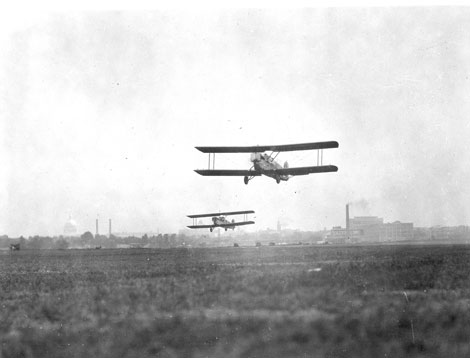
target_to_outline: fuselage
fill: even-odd
[[[231,224],[231,222],[224,217],[222,216],[219,217],[215,216],[213,217],[212,218],[213,224],[217,226],[223,226],[221,225]],[[235,226],[227,226],[223,227],[226,229],[230,229],[234,230],[235,228]]]
[[[261,172],[262,174],[275,179],[279,182],[280,180],[285,181],[289,180],[289,175],[284,175],[274,174],[272,171],[276,169],[283,169],[283,167],[272,158],[266,154],[262,153],[253,153],[251,161],[253,162],[254,168],[257,171]]]

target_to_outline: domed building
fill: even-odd
[[[77,234],[77,225],[76,221],[72,219],[71,214],[68,219],[64,226],[64,235],[68,236],[72,236]]]

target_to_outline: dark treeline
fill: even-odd
[[[197,235],[185,235],[184,233],[172,234],[144,235],[140,237],[136,236],[129,236],[125,237],[117,236],[94,235],[88,231],[79,236],[70,237],[60,236],[56,237],[42,236],[34,236],[26,238],[22,237],[18,238],[9,238],[6,236],[0,236],[0,248],[4,249],[8,247],[12,244],[20,244],[21,249],[62,249],[85,248],[124,248],[128,247],[167,248],[183,246],[205,247],[206,246],[231,246],[236,243],[245,246],[253,246],[260,243],[264,245],[272,244],[291,243],[289,244],[314,243],[322,238],[319,233],[291,231],[282,235],[276,231],[262,231],[255,233],[248,233],[232,235],[226,233],[221,236],[216,233],[209,233],[201,230]]]
[[[34,236],[26,238],[22,237],[16,238],[8,238],[8,236],[0,236],[0,248],[7,248],[14,244],[20,244],[21,249],[57,249],[80,248],[115,248],[123,246],[138,247],[150,247],[167,248],[185,244],[185,235],[167,234],[160,234],[156,236],[152,236],[144,235],[140,237],[131,236],[127,237],[118,237],[111,235],[111,237],[100,235],[94,235],[90,232],[86,232],[78,237],[67,237],[61,236],[57,237],[41,236]]]
[[[226,233],[222,235],[201,231],[194,235],[187,235],[181,233],[135,236],[128,236],[124,237],[118,236],[94,235],[88,231],[79,236],[37,236],[10,238],[6,235],[0,236],[0,249],[7,249],[13,244],[20,244],[21,250],[28,249],[47,249],[100,248],[125,248],[129,247],[140,248],[169,248],[183,246],[203,247],[208,246],[231,246],[235,244],[245,246],[261,245],[306,244],[314,244],[324,239],[324,232],[316,232],[289,230],[278,231],[272,230],[265,230],[252,233],[240,233],[236,234]],[[470,238],[470,231],[451,228],[419,228],[415,228],[412,241],[419,242],[453,243],[468,242]]]
[[[3,236],[0,239],[0,248],[7,248],[14,244],[20,244],[20,249],[67,249],[69,246],[69,242],[65,238],[61,237],[55,238],[51,237],[35,236],[27,238],[22,237],[14,239]]]

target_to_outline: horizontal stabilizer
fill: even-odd
[[[279,175],[305,175],[315,173],[333,172],[337,172],[338,170],[337,166],[332,165],[328,165],[326,166],[319,166],[299,167],[287,168],[277,169],[270,171],[266,171],[266,173],[273,173]]]
[[[223,216],[232,215],[251,214],[256,212],[252,210],[247,210],[249,211],[244,211],[224,212],[214,213],[202,214],[192,215],[188,215],[189,218],[197,218],[208,217]]]
[[[339,148],[339,143],[335,141],[325,141],[327,142],[322,142],[302,143],[298,144],[276,145],[254,146],[243,146],[221,147],[197,147],[195,148],[204,153],[252,153],[269,151],[278,152],[294,151],[309,150],[313,150],[335,148]]]
[[[261,174],[262,173],[252,170],[231,170],[201,169],[202,170],[197,169],[199,170],[195,170],[195,172],[201,175],[206,176],[260,176]]]

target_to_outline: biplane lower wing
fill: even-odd
[[[252,170],[229,170],[207,169],[198,169],[194,171],[203,176],[250,176],[248,177],[255,176],[261,176],[261,172],[256,171]]]
[[[220,227],[225,228],[229,228],[237,226],[248,225],[256,223],[253,221],[245,221],[243,222],[237,222],[224,224],[214,225],[195,225],[187,226],[188,228],[193,229],[200,229],[213,228]]]
[[[332,165],[328,165],[326,166],[317,166],[301,167],[285,168],[272,170],[270,171],[266,171],[266,174],[271,173],[277,175],[305,175],[315,173],[333,172],[337,172],[338,170],[337,166]]]
[[[208,228],[214,228],[217,226],[215,225],[193,225],[189,226],[186,226],[191,229]]]
[[[325,142],[299,143],[300,144],[275,145],[253,146],[220,147],[197,147],[195,148],[204,153],[244,153],[263,152],[267,151],[280,152],[292,151],[311,150],[325,149],[334,148],[338,148],[339,146],[338,142],[334,141],[327,141]]]
[[[253,221],[246,221],[242,222],[239,222],[223,224],[217,225],[219,226],[225,228],[223,227],[228,227],[239,226],[252,224],[256,223]]]
[[[199,174],[205,176],[249,176],[247,177],[259,176],[263,174],[290,175],[305,175],[315,173],[333,172],[337,172],[338,168],[333,165],[327,165],[325,166],[318,166],[300,167],[286,168],[270,170],[266,170],[262,172],[250,170],[214,170],[210,169],[206,170],[194,170]]]
[[[202,214],[192,215],[188,215],[189,218],[197,218],[208,217],[221,216],[234,215],[249,214],[256,213],[252,210],[247,210],[249,211],[242,211],[226,212],[212,213]]]

